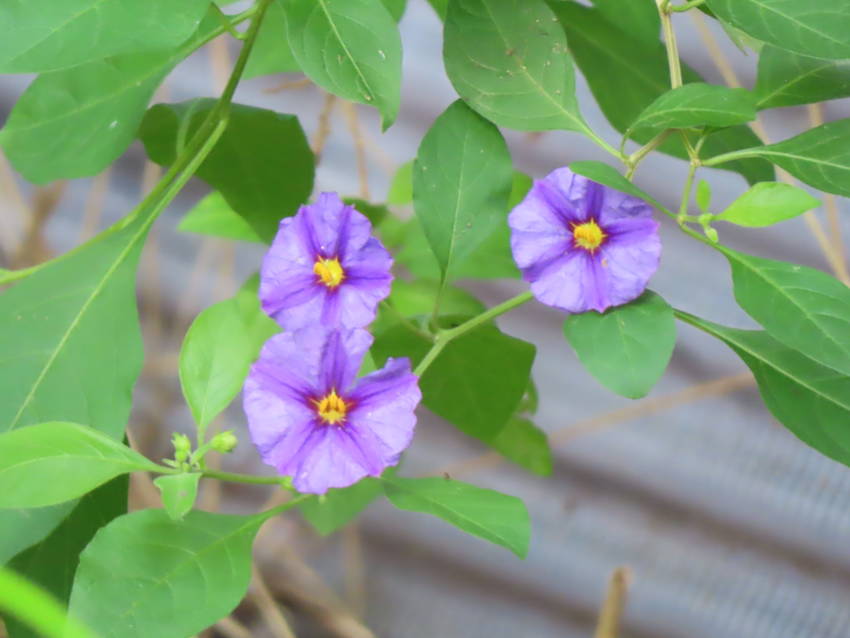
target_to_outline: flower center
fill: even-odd
[[[313,271],[318,276],[321,283],[331,289],[337,288],[345,278],[345,273],[338,259],[335,257],[330,259],[322,258],[317,259],[314,265]]]
[[[580,247],[592,252],[596,250],[603,242],[607,236],[597,223],[592,219],[587,222],[574,225],[572,229],[575,243]]]
[[[335,389],[320,399],[312,399],[319,417],[324,423],[332,425],[341,424],[345,421],[346,416],[351,404],[347,402],[336,394]]]

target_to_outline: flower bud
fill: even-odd
[[[220,433],[214,436],[211,442],[211,448],[216,451],[222,453],[229,453],[238,445],[238,438],[229,430]]]
[[[175,460],[178,462],[182,462],[186,460],[191,452],[191,441],[186,435],[178,433],[174,433],[172,437],[172,441],[175,451]]]

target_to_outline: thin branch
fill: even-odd
[[[343,102],[343,108],[355,148],[357,166],[359,181],[359,196],[365,200],[369,200],[370,196],[368,174],[368,161],[366,155],[364,138],[362,133],[360,121],[356,105],[350,102]]]
[[[271,94],[289,90],[306,88],[312,85],[312,81],[308,78],[304,77],[296,80],[286,80],[275,86],[263,89],[263,93]]]
[[[754,382],[753,377],[748,371],[737,375],[727,376],[707,382],[693,385],[680,391],[631,403],[623,408],[592,417],[554,431],[549,438],[552,449],[565,444],[577,437],[596,432],[633,419],[661,412],[702,399],[719,396],[752,386]],[[454,477],[491,468],[499,465],[505,461],[504,457],[492,450],[466,460],[436,470],[431,474],[436,476],[449,475]]]
[[[85,202],[83,218],[77,243],[81,243],[95,235],[100,224],[103,214],[105,205],[106,195],[108,191],[112,168],[111,165],[92,179],[88,195]]]
[[[625,605],[628,587],[631,578],[630,571],[623,566],[615,570],[610,578],[606,597],[601,610],[594,638],[619,638],[621,619]]]
[[[337,100],[336,96],[331,93],[325,93],[323,105],[319,115],[317,130],[312,143],[312,149],[315,156],[315,160],[318,165],[327,140],[331,132],[331,116]]]
[[[295,638],[295,635],[288,622],[280,610],[279,605],[271,593],[255,562],[252,566],[252,590],[249,595],[256,604],[264,620],[275,638]]]
[[[348,605],[358,617],[364,617],[366,609],[365,573],[363,556],[362,541],[358,524],[354,522],[343,529],[342,536],[342,542],[344,569],[345,598]]]

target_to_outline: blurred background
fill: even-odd
[[[441,473],[522,497],[534,523],[531,551],[524,562],[503,549],[465,535],[437,519],[395,510],[385,502],[375,502],[356,523],[329,538],[320,537],[295,513],[265,526],[255,550],[256,572],[248,598],[206,636],[240,637],[537,638],[590,638],[612,573],[619,567],[629,595],[620,635],[633,638],[845,638],[850,626],[850,470],[819,455],[777,424],[761,404],[745,366],[724,345],[687,326],[679,325],[679,340],[669,371],[648,398],[631,402],[607,391],[585,372],[561,334],[561,314],[533,303],[498,320],[502,329],[539,346],[533,373],[541,394],[537,425],[548,432],[555,455],[554,474],[542,479],[487,453],[483,446],[423,411],[403,472],[408,475]],[[441,24],[425,0],[411,0],[401,24],[405,53],[402,111],[396,124],[382,136],[376,111],[334,100],[298,75],[268,76],[242,82],[235,100],[298,115],[314,146],[322,148],[316,188],[383,202],[396,167],[413,158],[423,133],[456,96],[443,71]],[[194,180],[155,226],[141,262],[138,288],[147,355],[130,430],[135,444],[153,459],[169,456],[171,430],[191,431],[191,416],[180,396],[176,358],[187,327],[201,309],[232,294],[259,265],[262,247],[177,232],[180,219],[208,190]],[[0,265],[17,267],[41,261],[81,242],[129,212],[159,176],[137,143],[113,167],[95,178],[34,188],[23,183],[0,157]],[[733,301],[727,264],[720,255],[682,235],[666,218],[662,220],[663,260],[651,286],[675,306],[737,328],[753,325]],[[841,240],[847,201],[826,198],[817,220],[799,218],[759,232],[721,227],[721,240],[747,252],[830,269],[829,254],[840,276],[846,277]],[[753,87],[757,59],[738,50],[721,30],[693,11],[673,16],[682,57],[710,82]],[[172,102],[220,93],[238,49],[235,40],[219,38],[190,58],[169,77],[155,100]],[[516,168],[538,178],[559,166],[581,159],[611,160],[579,135],[556,132],[530,135],[506,131]],[[766,114],[760,130],[776,142],[822,121],[849,116],[846,100],[820,106],[779,109]],[[667,205],[678,201],[687,163],[664,156],[651,156],[638,169],[636,183]],[[209,484],[202,493],[201,508],[251,512],[279,497],[262,487]],[[230,471],[266,472],[249,441],[238,400],[215,426],[235,429],[242,444],[222,462]],[[746,188],[740,175],[704,169],[719,210]],[[578,78],[579,101],[590,126],[615,146],[620,139],[598,110],[583,80]],[[490,305],[524,289],[517,280],[461,283]],[[4,119],[31,77],[9,75],[0,79],[0,118]],[[147,476],[132,484],[132,507],[158,506],[159,498]]]

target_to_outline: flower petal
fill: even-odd
[[[295,489],[302,493],[322,494],[331,488],[340,488],[349,486],[367,476],[379,476],[384,466],[373,465],[373,459],[368,458],[344,426],[324,426],[318,427],[309,443],[298,457],[297,464],[292,467],[290,472]]]
[[[601,312],[610,305],[606,288],[606,274],[598,259],[583,250],[578,249],[572,251],[560,259],[554,261],[531,282],[531,291],[541,303],[559,308],[571,313],[581,313],[593,309]]]
[[[349,396],[354,403],[354,407],[349,414],[349,427],[369,448],[378,450],[385,467],[396,463],[400,454],[411,442],[416,422],[415,410],[421,399],[421,392],[418,386],[418,377],[411,372],[410,362],[407,358],[389,359],[383,369],[374,372],[361,379]]]
[[[372,335],[364,329],[325,331],[325,337],[319,351],[321,356],[320,371],[320,394],[323,395],[335,389],[339,393],[345,392],[351,385],[362,364],[365,354],[371,346],[373,341]],[[299,331],[299,335],[303,332],[321,330],[317,327]]]

